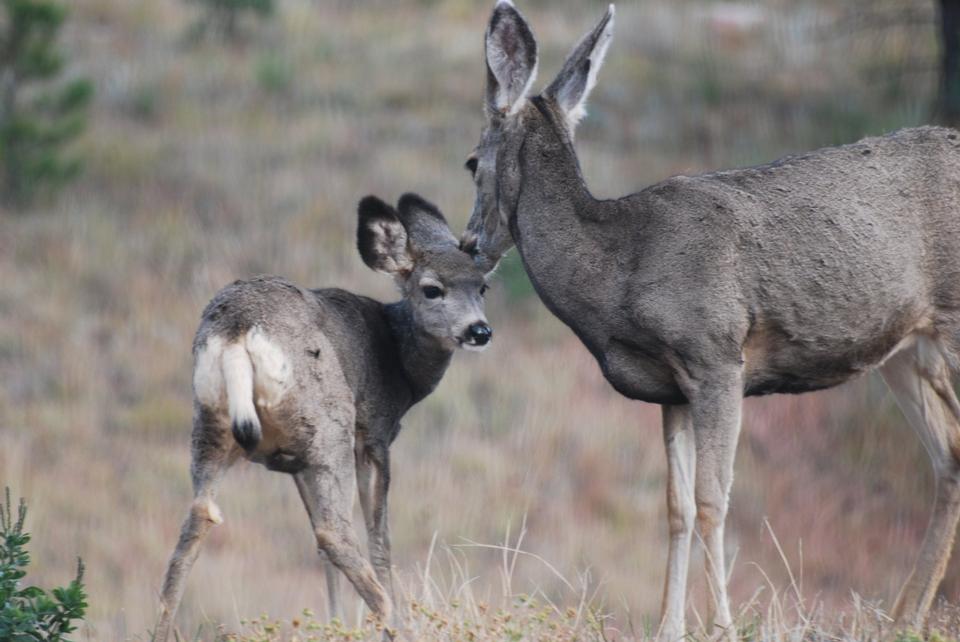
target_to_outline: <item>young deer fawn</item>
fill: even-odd
[[[696,524],[705,547],[710,619],[726,639],[736,636],[729,605],[723,534],[744,396],[782,392],[797,393],[830,387],[877,368],[932,457],[937,484],[932,516],[916,565],[892,610],[900,628],[920,629],[944,572],[960,514],[960,406],[951,383],[960,372],[960,133],[950,129],[923,127],[800,155],[758,167],[671,178],[620,199],[594,199],[582,176],[573,145],[574,132],[613,36],[613,6],[573,49],[557,76],[540,95],[528,96],[537,68],[537,43],[525,19],[509,0],[498,0],[486,31],[486,124],[468,164],[476,185],[475,209],[463,242],[485,269],[515,244],[536,291],[550,310],[572,328],[595,357],[611,386],[629,398],[661,404],[668,467],[667,496],[670,539],[659,638],[675,642],[685,635],[686,584],[692,532]]]
[[[417,195],[406,194],[395,209],[373,196],[360,201],[357,245],[364,262],[373,269],[393,276],[404,297],[391,305],[338,289],[305,290],[279,277],[260,277],[226,286],[206,306],[194,343],[194,414],[191,469],[195,496],[164,578],[156,640],[166,641],[189,571],[210,528],[223,520],[214,500],[217,484],[230,466],[240,457],[292,475],[311,521],[320,553],[327,559],[326,572],[332,616],[339,611],[336,568],[343,572],[382,623],[391,622],[393,599],[387,519],[387,495],[390,477],[389,446],[399,433],[402,415],[436,388],[458,346],[481,351],[493,336],[484,315],[485,275],[460,248],[440,211]],[[371,563],[362,556],[350,519],[357,485],[367,530]]]

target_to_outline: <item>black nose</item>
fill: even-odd
[[[471,325],[468,329],[468,336],[475,345],[484,345],[488,343],[492,337],[493,332],[490,326],[483,322],[478,322]]]

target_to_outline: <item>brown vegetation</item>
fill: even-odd
[[[308,285],[339,285],[388,299],[394,293],[363,266],[353,246],[356,201],[371,191],[389,199],[413,189],[436,201],[459,229],[472,205],[472,188],[461,166],[481,127],[482,33],[489,6],[465,0],[355,3],[282,0],[275,18],[238,44],[184,44],[183,35],[195,18],[189,3],[91,0],[75,4],[65,43],[77,55],[71,67],[98,85],[89,131],[81,144],[88,172],[51,207],[17,215],[0,211],[0,483],[29,498],[37,583],[64,576],[79,553],[87,563],[91,639],[145,638],[153,622],[162,571],[189,498],[190,343],[202,306],[218,288],[236,278],[269,271]],[[514,593],[535,593],[564,611],[583,597],[577,581],[570,590],[540,559],[521,555],[506,587],[501,552],[469,545],[514,542],[523,523],[522,547],[571,577],[588,572],[591,603],[613,631],[638,632],[655,619],[665,559],[664,466],[657,408],[627,401],[609,389],[580,343],[532,298],[514,256],[501,270],[486,311],[497,332],[494,346],[482,355],[460,354],[437,393],[412,412],[395,450],[392,525],[395,561],[413,596],[435,537],[463,565],[475,601],[511,605]],[[928,21],[860,29],[856,5],[880,13],[888,3],[771,2],[760,5],[660,0],[618,5],[617,38],[577,142],[585,172],[597,195],[621,194],[674,173],[759,162],[786,153],[924,122],[937,82],[932,2],[912,2]],[[854,608],[852,595],[890,604],[926,524],[932,482],[926,457],[881,385],[868,379],[822,394],[748,401],[732,506],[729,540],[734,600],[746,604],[759,588],[764,614],[772,588],[789,589],[789,576],[771,533],[775,533],[810,607],[819,601],[829,613]],[[247,465],[231,473],[220,496],[226,522],[213,533],[189,581],[180,619],[185,632],[240,629],[240,620],[266,612],[289,621],[309,606],[322,615],[323,583],[310,531],[290,479]],[[537,20],[544,67],[554,69],[572,41],[602,12],[603,3],[529,1],[524,9]],[[952,563],[942,594],[955,601],[960,590],[960,562]]]

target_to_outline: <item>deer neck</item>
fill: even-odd
[[[402,375],[410,387],[413,398],[411,405],[421,400],[436,388],[450,363],[454,351],[435,337],[426,333],[416,324],[410,302],[404,300],[385,306],[385,315],[397,349],[397,354]]]
[[[617,205],[617,201],[599,201],[592,196],[583,177],[575,151],[562,123],[562,117],[539,95],[531,100],[537,111],[532,110],[525,137],[519,148],[517,160],[520,167],[520,181],[515,208],[510,217],[511,232],[522,254],[524,245],[530,250],[528,240],[535,239],[536,246],[544,246],[540,239],[550,239],[551,243],[573,248],[580,242],[591,240],[595,243],[604,240],[611,230]]]
[[[555,120],[557,116],[537,97],[538,114],[534,114],[518,155],[520,182],[515,210],[509,217],[511,234],[533,285],[551,312],[580,334],[580,318],[594,318],[613,303],[603,294],[611,292],[612,281],[622,272],[616,264],[619,243],[615,222],[616,201],[596,201],[588,190],[571,143]],[[590,340],[581,335],[589,346]]]

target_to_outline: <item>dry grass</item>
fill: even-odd
[[[308,285],[338,285],[390,299],[390,284],[366,270],[353,249],[354,203],[370,191],[391,199],[411,189],[437,201],[460,228],[472,204],[472,187],[460,168],[480,129],[481,36],[489,6],[466,0],[353,3],[280,0],[280,15],[237,46],[182,43],[194,15],[186,2],[76,1],[66,41],[77,56],[71,69],[93,77],[98,88],[92,126],[81,147],[89,160],[85,177],[55,202],[26,213],[0,212],[0,481],[30,500],[37,583],[63,579],[79,553],[88,564],[91,639],[143,639],[153,623],[159,580],[189,500],[190,342],[203,303],[233,278],[271,271]],[[484,355],[460,355],[437,393],[410,413],[396,448],[392,520],[395,563],[430,616],[454,620],[464,605],[491,605],[484,626],[494,627],[497,612],[540,613],[515,600],[521,592],[558,607],[547,620],[566,632],[565,610],[582,599],[537,558],[520,556],[505,587],[501,551],[459,545],[498,542],[525,523],[524,548],[571,577],[589,573],[591,604],[611,638],[648,631],[659,606],[665,547],[663,457],[657,408],[626,401],[608,388],[586,350],[531,296],[514,258],[505,265],[487,306],[498,340]],[[932,16],[932,3],[772,1],[764,5],[650,0],[618,5],[618,34],[577,142],[584,170],[598,195],[621,194],[674,173],[752,162],[925,120],[934,87],[933,25],[858,30],[857,7],[879,14],[908,4]],[[796,609],[776,605],[770,587],[790,584],[765,523],[767,517],[817,610],[803,612],[830,630],[842,611],[870,619],[851,592],[888,604],[907,571],[926,520],[931,481],[922,452],[879,384],[865,380],[824,394],[748,402],[729,532],[733,594],[761,637],[799,639]],[[305,515],[287,478],[244,464],[227,476],[220,499],[227,522],[212,534],[191,577],[179,619],[184,631],[238,630],[241,619],[265,612],[289,621],[309,606],[325,621],[323,585]],[[524,6],[543,45],[543,83],[574,40],[601,14],[604,3],[528,1]],[[429,603],[413,569],[434,550],[471,570],[450,573],[447,588],[468,582],[472,603],[449,592]],[[960,565],[952,564],[943,594],[954,602],[960,590]],[[695,575],[695,604],[703,605],[703,582]]]

